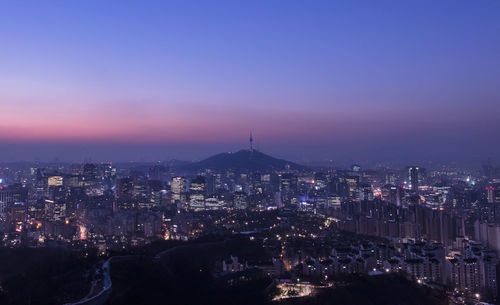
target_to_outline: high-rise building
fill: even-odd
[[[96,165],[91,163],[88,163],[84,165],[83,170],[83,174],[84,184],[88,186],[91,185],[92,185],[97,181],[98,173],[98,169]]]
[[[251,176],[252,189],[252,193],[255,194],[263,194],[262,177],[260,173],[253,173]]]
[[[205,206],[206,181],[205,177],[201,176],[197,176],[191,180],[190,189],[190,209],[197,211],[204,210]]]
[[[282,199],[284,203],[290,203],[290,201],[294,194],[296,193],[297,189],[297,183],[298,181],[296,176],[290,173],[285,173],[280,176],[280,185],[279,190],[281,193]]]
[[[243,192],[236,192],[235,191],[233,200],[234,206],[234,208],[237,209],[242,210],[247,208],[247,195]]]
[[[360,201],[367,200],[373,200],[374,198],[373,192],[371,186],[372,185],[366,184],[361,184],[358,189],[359,195],[359,197],[358,195]]]
[[[500,203],[500,184],[493,184],[495,185],[491,185],[486,188],[487,194],[487,199],[489,203]]]
[[[215,176],[211,174],[207,174],[206,179],[206,193],[209,194],[214,194],[216,191],[216,180]]]
[[[8,204],[16,202],[25,202],[28,198],[28,193],[26,188],[25,188],[20,184],[13,184],[8,186],[0,188],[0,202],[3,202],[4,204]]]
[[[421,168],[417,166],[413,166],[408,168],[408,178],[410,185],[411,190],[418,193],[419,187],[423,179],[425,169]]]
[[[321,172],[316,172],[314,175],[314,188],[317,190],[321,190],[326,188],[327,186],[328,181],[326,177],[325,173]]]
[[[186,178],[182,177],[174,177],[172,179],[170,193],[171,191],[171,204],[176,204],[178,207],[183,208],[186,203],[187,183],[187,182]]]
[[[117,193],[118,197],[123,198],[129,198],[133,197],[134,189],[134,183],[132,178],[126,177],[127,178],[122,178],[118,180],[117,185]]]
[[[157,180],[149,180],[147,184],[147,192],[148,198],[152,206],[158,206],[161,204],[162,198],[162,191],[163,189],[161,181]]]

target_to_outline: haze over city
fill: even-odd
[[[0,4],[0,159],[4,161],[34,160],[51,161],[55,159],[78,162],[84,159],[120,161],[132,160],[201,159],[217,152],[246,149],[249,133],[253,132],[256,145],[263,151],[299,162],[332,160],[336,162],[391,161],[463,161],[479,163],[500,152],[499,136],[500,68],[500,3],[496,1],[344,1],[245,1],[213,1],[199,2],[171,1],[127,2],[75,1],[27,2],[12,1]]]

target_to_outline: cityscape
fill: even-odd
[[[500,21],[499,1],[308,1],[214,1],[96,1],[0,2],[0,305],[33,305],[205,304],[322,305],[443,305],[500,304]]]
[[[75,293],[58,295],[53,301],[75,304],[108,301],[119,302],[119,296],[110,295],[113,275],[114,259],[141,261],[136,253],[149,252],[149,260],[170,260],[169,251],[189,251],[216,281],[230,287],[256,282],[275,288],[269,296],[277,300],[304,297],[353,281],[348,275],[371,276],[398,275],[436,290],[436,301],[448,298],[451,304],[461,304],[476,300],[496,300],[500,244],[500,166],[487,163],[481,168],[464,168],[448,167],[424,168],[419,166],[364,168],[355,164],[347,168],[311,168],[269,156],[253,148],[250,136],[249,148],[233,153],[223,153],[198,162],[114,163],[15,163],[1,168],[0,203],[2,249],[31,249],[34,256],[38,248],[63,252],[69,263],[82,264],[81,260],[90,257],[85,265],[87,276],[71,274],[80,281],[79,287],[64,287]],[[36,290],[12,295],[14,303],[21,304],[29,297],[36,298]],[[2,255],[6,272],[16,264],[24,265],[6,252]],[[190,247],[207,247],[204,259]],[[36,275],[23,275],[26,286],[36,279]],[[4,288],[10,286],[8,276]]]

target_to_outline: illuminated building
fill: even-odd
[[[63,177],[61,176],[50,176],[48,179],[48,185],[49,187],[54,186],[62,186],[63,184]]]
[[[175,204],[179,207],[183,207],[186,201],[187,183],[186,178],[182,177],[174,177],[173,179],[172,177],[171,190],[171,204]]]
[[[247,197],[245,193],[241,192],[236,192],[235,191],[233,200],[234,206],[234,208],[237,209],[242,210],[247,208]]]
[[[297,190],[298,181],[296,176],[290,173],[285,173],[280,176],[280,183],[279,190],[281,194],[282,198],[283,203],[290,203],[291,199],[296,192]]]
[[[190,185],[190,209],[194,210],[195,211],[204,210],[205,206],[206,179],[202,176],[198,176],[198,177],[193,178]]]
[[[486,188],[487,192],[487,199],[489,203],[500,203],[500,184],[496,184],[489,186]]]
[[[88,186],[95,184],[97,180],[98,174],[97,167],[96,165],[91,163],[88,163],[84,165],[83,170],[83,176],[84,184]]]
[[[417,166],[413,166],[408,168],[408,178],[410,185],[412,191],[418,193],[419,187],[421,183],[423,180],[425,172],[425,169]]]
[[[130,198],[133,196],[134,190],[134,183],[132,178],[126,177],[128,178],[122,178],[118,180],[117,185],[117,193],[118,197],[123,198]]]
[[[374,198],[373,192],[371,186],[372,185],[364,184],[359,186],[359,200],[373,200]]]
[[[152,206],[158,206],[161,204],[162,198],[162,191],[163,189],[161,181],[157,180],[149,180],[147,184],[147,197],[151,203]]]

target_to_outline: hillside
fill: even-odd
[[[226,170],[230,169],[237,170],[260,171],[267,171],[291,169],[296,170],[304,169],[306,167],[286,160],[275,158],[255,150],[241,150],[237,152],[231,152],[218,154],[201,161],[187,165],[185,169],[203,169]]]

